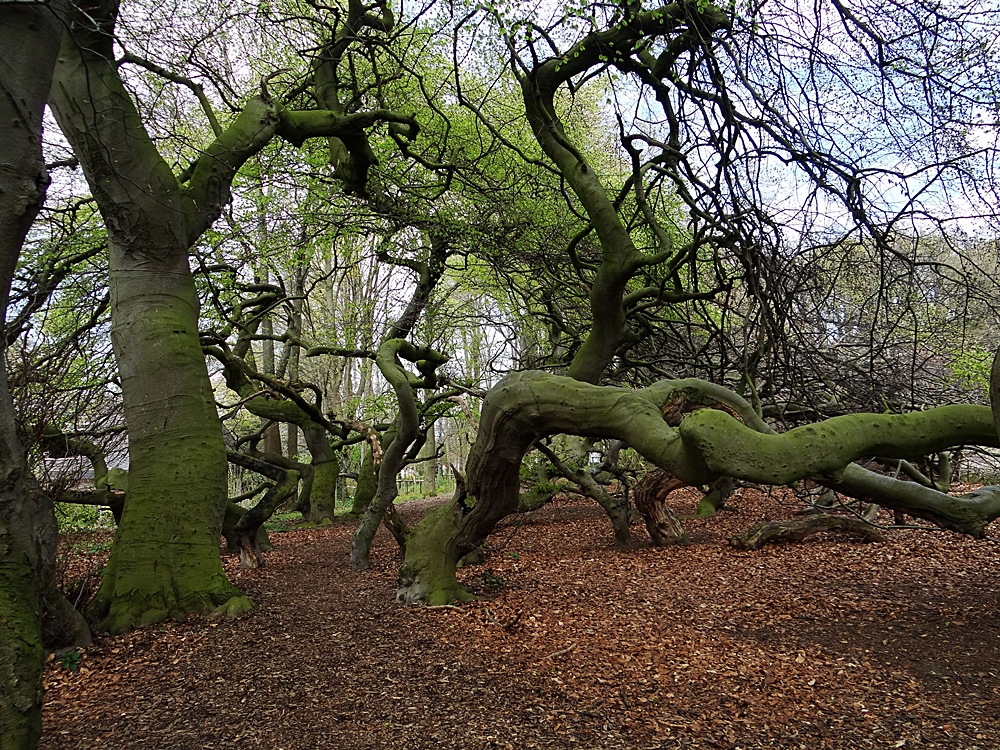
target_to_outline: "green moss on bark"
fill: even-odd
[[[956,405],[902,415],[856,414],[833,418],[817,424],[800,427],[783,434],[765,434],[749,429],[722,410],[702,409],[687,416],[679,427],[684,442],[700,454],[708,467],[715,473],[767,484],[789,484],[807,476],[826,475],[838,479],[848,464],[866,454],[900,458],[937,452],[966,443],[995,446],[997,437],[990,410],[984,407]]]
[[[412,560],[409,551],[399,594],[405,600],[449,590],[455,550],[468,551],[480,545],[499,520],[517,509],[520,482],[519,465],[526,451],[538,438],[559,433],[621,440],[683,484],[700,485],[727,476],[765,484],[788,484],[808,476],[820,476],[841,492],[878,497],[880,502],[971,535],[982,535],[983,524],[1000,516],[1000,491],[993,489],[958,499],[915,484],[874,478],[849,462],[863,455],[902,457],[941,451],[961,444],[999,445],[990,409],[972,406],[950,406],[907,415],[860,414],[841,417],[776,435],[740,396],[718,386],[698,380],[665,381],[640,390],[595,386],[540,372],[521,372],[506,377],[486,395],[481,415],[479,435],[468,460],[468,493],[478,501],[457,520],[449,519],[454,537],[450,539],[437,515],[414,528],[411,539],[419,541]],[[676,429],[665,421],[665,409],[679,401],[700,405],[723,404],[742,418],[742,423],[721,410],[703,408],[688,414]],[[423,559],[434,555],[443,556],[438,562]]]
[[[179,424],[175,429],[130,446],[131,466],[127,506],[117,532],[108,566],[89,613],[108,631],[118,632],[191,613],[206,613],[242,594],[226,578],[219,558],[219,544],[225,505],[225,450],[212,424],[185,430]]]
[[[358,517],[364,514],[376,494],[378,476],[371,445],[366,444],[363,460],[358,472],[358,477],[352,507],[350,514]]]
[[[700,517],[710,517],[715,515],[724,505],[726,500],[732,492],[736,482],[730,477],[723,476],[712,483],[707,493],[702,497],[697,506],[696,515]]]
[[[335,515],[337,481],[340,469],[339,461],[335,459],[314,466],[315,472],[310,495],[310,510],[308,519],[310,523],[320,524],[333,522]]]
[[[420,524],[412,530],[407,539],[404,562],[400,569],[397,584],[397,602],[412,602],[423,601],[430,605],[445,604],[456,600],[467,601],[475,598],[457,583],[456,572],[458,557],[454,542],[459,529],[455,519],[456,505],[454,501],[431,509]]]
[[[36,748],[41,732],[41,676],[44,660],[41,610],[39,604],[36,579],[27,550],[23,549],[24,539],[19,540],[9,532],[6,525],[0,519],[0,748],[18,750]]]

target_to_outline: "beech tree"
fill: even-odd
[[[90,611],[112,632],[190,612],[218,610],[232,615],[246,610],[251,603],[226,580],[217,554],[226,500],[226,458],[219,421],[198,336],[198,299],[188,253],[229,200],[232,182],[240,167],[277,135],[297,146],[310,137],[327,137],[341,144],[340,162],[359,191],[364,187],[369,156],[362,133],[375,122],[395,122],[401,134],[416,134],[413,118],[384,110],[347,113],[342,110],[290,110],[274,99],[264,85],[223,128],[206,97],[199,98],[215,138],[180,175],[175,175],[149,136],[135,102],[121,80],[114,45],[119,3],[111,0],[78,12],[62,44],[49,103],[80,161],[108,230],[112,303],[112,338],[120,373],[128,433],[130,466],[127,504],[106,573]],[[379,25],[361,10],[360,19]]]
[[[215,93],[165,65],[113,47],[119,7],[112,1],[79,18],[64,44],[51,103],[81,162],[108,228],[114,345],[121,370],[132,463],[126,515],[94,610],[113,631],[184,611],[239,610],[249,605],[223,578],[215,553],[223,515],[225,450],[200,347],[206,343],[259,416],[291,420],[313,430],[313,468],[333,469],[330,438],[340,427],[288,381],[268,385],[280,399],[253,396],[272,374],[246,365],[252,341],[301,338],[301,325],[276,336],[255,309],[232,341],[198,337],[199,307],[188,257],[231,198],[239,170],[277,137],[299,148],[308,138],[325,137],[326,186],[343,188],[345,221],[356,221],[361,203],[380,221],[471,228],[463,271],[471,276],[481,259],[519,258],[492,277],[508,281],[556,267],[561,275],[525,280],[520,297],[539,297],[547,350],[521,363],[555,372],[518,373],[489,392],[463,493],[408,536],[401,596],[445,598],[457,592],[449,565],[481,543],[497,520],[516,506],[516,470],[525,451],[560,432],[623,442],[686,484],[731,477],[766,481],[749,452],[734,466],[705,435],[725,433],[765,451],[770,442],[748,435],[771,429],[744,411],[776,415],[794,377],[823,357],[805,357],[781,379],[767,369],[810,339],[795,326],[826,300],[804,300],[813,275],[834,288],[833,248],[850,260],[861,247],[879,273],[864,277],[879,292],[874,327],[896,294],[883,279],[911,268],[968,278],[967,256],[926,253],[927,227],[944,237],[958,236],[959,214],[988,230],[995,191],[986,158],[996,137],[986,122],[997,90],[984,19],[974,9],[780,4],[725,8],[708,3],[608,4],[531,19],[515,4],[451,15],[451,5],[414,10],[397,47],[385,40],[399,25],[388,4],[351,1],[339,11],[317,12],[311,50],[291,31],[276,48],[260,51],[266,69],[259,95],[240,94],[219,72]],[[565,414],[553,393],[574,405],[613,394],[642,412],[648,403],[680,415],[706,405],[741,415],[744,428],[695,413],[656,430],[662,451],[623,428]],[[942,510],[937,494],[917,501],[845,466],[835,469],[796,459],[772,481],[818,475],[842,491],[885,495],[945,524],[972,530],[993,511],[979,502],[967,523]],[[192,92],[208,126],[151,123],[119,73],[132,65]],[[431,353],[415,346],[411,323],[403,335],[389,337],[382,367],[410,418],[414,386],[430,384]],[[864,444],[838,422],[838,460],[876,450],[885,458],[948,447],[937,436]],[[440,21],[453,36],[454,68],[443,75],[407,57],[434,33],[415,28]],[[733,386],[735,393],[681,380],[682,400],[657,378],[700,374]],[[574,106],[602,102],[594,139],[572,119]],[[389,474],[363,534],[371,534],[393,496],[395,477]],[[847,339],[862,317],[833,316],[814,326]],[[277,5],[261,12],[298,30],[312,22]],[[290,57],[296,67],[283,99],[271,65]],[[956,424],[978,424],[979,412],[947,416],[947,440],[962,442]],[[414,450],[411,418],[392,461]],[[559,215],[542,232],[540,214],[524,208],[529,202]],[[513,443],[502,433],[509,418],[524,428]],[[615,389],[629,385],[648,386],[638,401]],[[164,132],[184,142],[167,161]],[[459,61],[482,60],[490,75],[471,69]],[[179,531],[194,542],[182,549],[170,542]],[[530,196],[516,211],[505,209],[518,193]],[[308,309],[308,295],[293,287],[291,295]],[[877,429],[910,429],[891,419]],[[868,375],[893,369],[889,357]],[[974,426],[969,439],[991,444]],[[860,128],[855,111],[872,113]],[[418,121],[427,138],[414,144]]]
[[[845,494],[866,496],[955,530],[979,536],[997,511],[995,487],[959,501],[935,490],[866,473],[850,463],[863,455],[915,456],[966,443],[993,445],[998,441],[983,407],[949,407],[900,416],[849,415],[776,436],[740,395],[703,382],[667,381],[636,392],[596,386],[609,366],[639,342],[629,314],[650,301],[659,307],[697,295],[712,296],[740,283],[763,310],[769,311],[788,246],[787,234],[810,237],[819,218],[826,222],[820,233],[866,238],[883,258],[915,263],[895,242],[899,225],[918,227],[927,216],[938,226],[953,226],[958,216],[940,195],[955,190],[980,220],[988,220],[995,182],[970,179],[997,135],[982,122],[981,101],[995,102],[996,69],[988,51],[988,14],[944,8],[819,5],[808,14],[793,3],[726,9],[707,3],[680,2],[644,8],[639,4],[595,7],[545,24],[500,7],[493,27],[476,14],[463,17],[459,26],[501,29],[536,141],[571,190],[568,200],[579,209],[599,246],[589,264],[573,256],[590,290],[590,329],[562,378],[530,372],[511,375],[488,393],[466,485],[449,505],[432,512],[410,535],[400,577],[399,599],[441,602],[465,596],[453,577],[456,561],[482,543],[495,523],[517,507],[520,460],[535,441],[557,432],[622,440],[683,484],[700,484],[725,476],[774,485],[816,476]],[[632,158],[632,172],[622,185],[609,187],[567,131],[560,116],[559,92],[573,92],[603,74],[617,76],[623,90],[616,103],[622,149]],[[808,197],[799,209],[765,190],[760,177],[782,162]],[[655,208],[668,189],[684,206],[688,224],[678,243]],[[827,103],[832,94],[847,102],[878,102],[862,142],[854,116]],[[887,195],[882,180],[896,178],[901,195]],[[783,327],[771,320],[768,333],[780,337]],[[666,417],[693,411],[671,425]]]
[[[0,169],[0,317],[6,333],[0,345],[0,496],[0,702],[0,746],[14,750],[35,748],[41,733],[41,678],[45,645],[43,632],[44,598],[56,593],[52,579],[50,538],[55,531],[52,508],[33,488],[32,476],[27,472],[23,444],[18,432],[6,372],[7,310],[12,280],[22,245],[43,202],[49,181],[42,154],[42,117],[61,38],[64,8],[62,4],[21,3],[0,5],[0,128],[5,142],[4,163]]]

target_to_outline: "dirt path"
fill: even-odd
[[[791,509],[779,496],[744,489],[735,500],[740,512],[685,523],[694,543],[681,549],[610,548],[610,527],[594,507],[564,502],[529,524],[510,524],[496,533],[486,565],[461,572],[467,583],[489,598],[455,611],[393,604],[396,551],[390,537],[380,530],[371,572],[357,573],[347,567],[350,527],[276,534],[266,569],[232,573],[259,607],[238,621],[213,624],[197,618],[102,641],[84,652],[79,671],[49,665],[43,749],[360,748],[786,748],[932,747],[994,750],[1000,746],[1000,626],[994,594],[1000,587],[1000,547],[943,533],[893,532],[884,544],[864,545],[832,538],[738,553],[724,541],[760,518],[788,517]]]

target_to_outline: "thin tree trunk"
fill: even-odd
[[[365,444],[364,455],[358,474],[352,508],[350,514],[357,517],[362,516],[375,496],[377,487],[377,481],[378,473],[371,444]]]
[[[265,453],[282,454],[281,425],[276,423],[271,425],[263,432],[263,449]],[[270,376],[275,376],[276,372],[275,365],[275,349],[273,340],[266,338],[262,342],[262,361],[263,373]],[[261,323],[261,330],[264,336],[273,336],[273,322],[268,315]],[[266,222],[262,216],[260,221],[262,232],[266,232]],[[263,280],[266,285],[270,282],[266,272]],[[294,455],[287,456],[294,459]]]
[[[292,287],[293,293],[292,312],[289,329],[297,340],[301,334],[304,285],[304,278],[305,270],[295,266],[292,271]],[[300,349],[297,343],[290,341],[286,345],[290,348],[288,352],[288,382],[296,382],[299,377]],[[298,426],[289,423],[287,433],[287,457],[296,461],[298,452],[299,441]]]
[[[437,493],[437,479],[438,467],[436,431],[433,422],[428,429],[425,445],[421,452],[423,458],[422,497],[434,497]]]

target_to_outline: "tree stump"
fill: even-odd
[[[658,469],[647,473],[634,490],[635,504],[644,521],[654,546],[667,546],[677,544],[685,544],[689,541],[680,520],[665,502],[670,492],[687,484],[661,470]]]
[[[729,541],[733,547],[743,550],[756,550],[769,542],[792,541],[800,541],[813,534],[826,531],[839,531],[856,537],[865,542],[876,542],[883,541],[883,537],[877,529],[861,518],[846,516],[823,514],[815,514],[806,517],[789,521],[763,522],[757,524],[745,532],[735,536]]]

